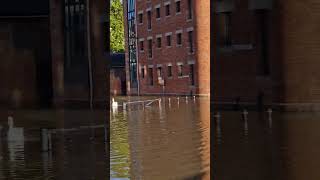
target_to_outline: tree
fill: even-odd
[[[123,12],[122,1],[120,0],[111,0],[110,17],[110,40],[111,42],[110,47],[112,52],[124,52],[124,23]]]

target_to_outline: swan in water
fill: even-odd
[[[113,97],[112,99],[112,107],[118,107],[118,102],[115,101]]]

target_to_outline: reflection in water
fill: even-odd
[[[137,105],[127,107],[126,111],[115,113],[111,115],[111,151],[111,177],[115,179],[118,178],[155,180],[158,179],[210,179],[209,169],[210,167],[210,106],[208,98],[201,98],[194,100],[189,97],[187,98],[162,98],[160,103],[157,101],[153,102],[150,107],[145,107]]]
[[[105,111],[66,110],[48,111],[19,111],[13,112],[13,117],[6,118],[8,122],[3,121],[4,112],[0,112],[1,119],[0,124],[2,128],[0,128],[0,179],[60,179],[64,180],[75,179],[107,179],[108,175],[107,170],[107,163],[104,140],[104,128],[89,128],[92,127],[98,127],[105,122]],[[41,128],[49,129],[53,140],[52,151],[42,151]],[[60,129],[65,128],[63,131],[53,131],[53,129]]]
[[[241,112],[221,112],[221,135],[218,130],[214,132],[215,136],[213,151],[215,155],[215,171],[214,178],[224,180],[235,179],[258,180],[302,180],[306,179],[311,180],[316,180],[320,179],[320,161],[319,157],[320,147],[319,141],[320,135],[320,127],[319,114],[315,113],[286,113],[272,112],[270,110],[262,113],[253,112],[249,112],[248,116],[247,125],[244,125],[241,116]],[[244,126],[245,128],[248,133],[243,133]]]

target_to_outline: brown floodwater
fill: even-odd
[[[216,117],[213,132],[215,138],[213,146],[214,160],[214,175],[215,179],[224,180],[320,180],[320,173],[319,169],[320,165],[320,130],[320,113],[314,113],[303,112],[295,113],[285,113],[273,112],[270,116],[268,112],[257,113],[249,111],[246,119],[243,118],[241,112],[224,111],[219,113],[221,116],[218,122]]]
[[[139,179],[143,180],[192,179],[210,179],[210,105],[209,98],[206,98],[180,97],[179,100],[175,97],[169,97],[164,98],[161,98],[161,102],[155,101],[148,106],[144,106],[140,103],[128,105],[125,109],[121,106],[115,109],[111,112],[110,133],[110,171],[111,179]],[[114,98],[120,105],[124,102],[152,99],[156,99],[158,97],[144,97],[140,98],[134,97],[129,98],[121,97]]]
[[[19,179],[54,179],[71,180],[108,179],[109,175],[108,170],[108,161],[106,154],[105,132],[103,123],[106,122],[106,111],[74,110],[43,110],[39,111],[25,110],[12,111],[12,121],[8,123],[8,111],[0,111],[0,179],[18,180]],[[52,144],[50,151],[42,151],[42,142],[41,129],[50,129]],[[53,131],[53,129],[59,129],[59,131]]]

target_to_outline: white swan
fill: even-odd
[[[114,101],[114,98],[112,98],[112,107],[118,107],[118,102]]]

